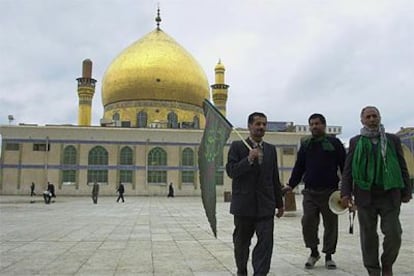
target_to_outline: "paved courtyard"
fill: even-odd
[[[232,217],[229,213],[229,204],[219,197],[217,205],[218,233],[217,240],[213,235],[207,222],[200,197],[126,197],[126,203],[115,203],[116,197],[100,197],[97,205],[93,205],[90,197],[58,197],[55,203],[48,205],[38,196],[35,203],[30,204],[30,197],[0,196],[0,275],[178,275],[234,275],[235,269],[233,257],[232,234],[233,226]],[[304,263],[309,253],[304,247],[301,234],[300,220],[301,214],[301,195],[296,195],[298,211],[289,213],[284,217],[275,221],[275,244],[270,275],[367,275],[361,261],[358,224],[356,218],[354,235],[348,233],[349,220],[347,215],[340,216],[340,232],[337,252],[334,256],[338,266],[336,271],[326,271],[322,257],[313,270],[304,270]],[[414,275],[414,206],[411,202],[402,206],[401,215],[404,230],[403,243],[399,257],[394,267],[395,275]],[[250,276],[252,270],[249,263]]]

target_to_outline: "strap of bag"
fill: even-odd
[[[349,221],[350,225],[349,230],[349,234],[353,234],[353,230],[354,222],[356,212],[354,209],[353,211],[351,207],[349,210]]]

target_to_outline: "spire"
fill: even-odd
[[[157,23],[157,28],[159,31],[160,27],[159,27],[161,20],[162,22],[160,15],[160,10],[159,5],[158,3],[157,14],[157,18],[156,16],[155,20]]]
[[[212,91],[212,95],[213,101],[215,105],[220,111],[225,117],[226,115],[226,106],[228,94],[228,89],[229,85],[225,84],[225,68],[223,64],[221,62],[221,57],[215,67],[215,84],[211,85]]]
[[[92,78],[92,61],[89,59],[85,59],[82,63],[82,77],[77,78],[78,84],[78,88],[77,90],[79,99],[78,112],[78,125],[83,126],[90,126],[91,124],[92,100],[94,95],[95,89],[96,80]]]

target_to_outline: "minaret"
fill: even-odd
[[[95,90],[95,86],[96,80],[91,77],[92,73],[92,61],[89,59],[85,59],[82,64],[82,77],[77,78],[78,84],[78,90],[77,88],[79,100],[78,119],[78,126],[91,126],[91,121],[92,101]]]
[[[229,85],[225,84],[224,80],[225,80],[224,74],[225,70],[225,66],[221,63],[220,59],[215,67],[215,84],[211,85],[212,91],[212,95],[214,104],[220,111],[225,117],[226,115],[226,108],[228,89]]]

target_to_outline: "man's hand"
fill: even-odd
[[[342,197],[341,198],[341,206],[344,208],[348,208],[352,206],[352,202],[350,197],[348,196],[344,196]]]
[[[410,195],[405,195],[407,196],[403,196],[401,199],[402,202],[404,203],[408,203],[410,201],[411,197]]]
[[[286,186],[283,186],[281,192],[282,190],[282,195],[284,195],[288,192],[292,192],[292,187],[288,185],[284,185]]]
[[[252,162],[256,159],[258,159],[259,155],[259,150],[258,148],[254,148],[249,151],[248,160]]]
[[[283,216],[284,212],[284,208],[282,207],[277,209],[276,217],[279,218]]]

